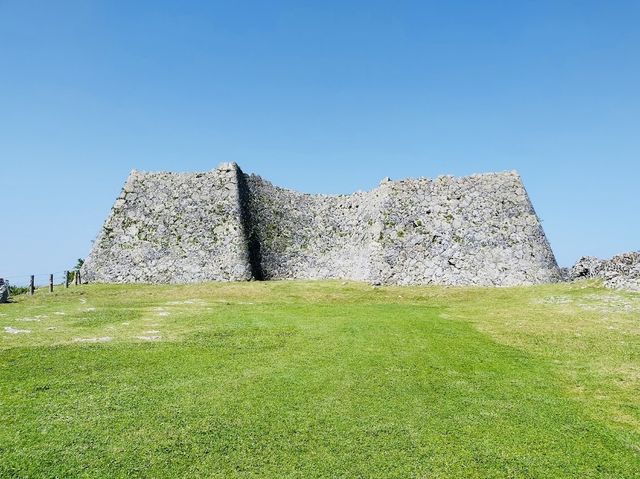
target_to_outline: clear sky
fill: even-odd
[[[520,171],[560,265],[569,265],[582,255],[608,256],[640,247],[640,1],[324,1],[320,2],[56,1],[0,0],[0,186],[3,201],[0,216],[0,277],[65,270],[87,253],[130,170],[207,171],[224,161],[235,161],[247,172],[255,172],[282,186],[309,192],[343,193],[374,188],[381,179],[511,170]]]

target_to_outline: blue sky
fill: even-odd
[[[636,1],[442,1],[204,2],[166,1],[43,2],[0,0],[0,187],[3,199],[0,227],[0,277],[63,271],[86,255],[130,169],[184,171],[210,170],[223,161],[237,161],[245,171],[258,173],[279,185],[310,192],[343,193],[375,187],[381,179],[510,170],[520,171],[560,265],[569,265],[582,255],[610,256],[619,252],[640,249],[639,187],[640,165],[640,3]]]

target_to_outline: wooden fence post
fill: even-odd
[[[64,271],[65,278],[64,279],[65,284],[65,288],[68,288],[69,286],[69,273],[68,271]]]
[[[82,283],[81,278],[81,274],[79,269],[77,272],[78,277],[78,281],[81,286]]]
[[[31,275],[30,278],[30,294],[33,295],[35,291],[34,280],[34,275]]]
[[[52,274],[50,274],[49,279],[49,286],[50,292],[53,292],[54,286],[54,275]]]
[[[78,272],[76,269],[74,272],[74,280],[76,287],[79,283],[78,282]]]

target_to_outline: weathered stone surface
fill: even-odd
[[[9,286],[7,282],[6,283],[4,279],[0,278],[0,303],[5,303],[8,301],[9,295]]]
[[[550,247],[520,179],[516,173],[484,174],[461,178],[413,179],[397,181],[386,179],[375,190],[347,195],[311,195],[277,187],[257,176],[243,174],[235,164],[225,164],[212,172],[198,174],[147,173],[132,172],[83,268],[84,278],[90,281],[117,282],[189,282],[213,280],[345,278],[384,284],[443,284],[514,285],[558,281],[560,273]]]
[[[593,257],[583,257],[578,260],[571,270],[570,279],[573,280],[591,278],[598,278],[603,280],[605,286],[615,289],[624,289],[634,291],[640,291],[640,251],[620,254],[608,260],[603,260]]]
[[[83,280],[91,282],[118,282],[183,283],[213,280],[245,280],[251,278],[246,243],[242,228],[237,169],[224,165],[212,172],[189,174],[132,172],[95,242],[92,251],[82,269]]]

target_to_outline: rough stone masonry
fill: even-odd
[[[337,278],[369,281],[382,284],[519,285],[552,282],[560,280],[560,272],[549,244],[519,176],[516,172],[484,174],[458,178],[447,176],[431,179],[385,180],[373,191],[342,195],[312,195],[280,188],[257,176],[244,174],[234,162],[205,173],[155,173],[131,172],[83,267],[83,277],[90,282],[188,283],[192,282],[282,279],[316,279]]]

